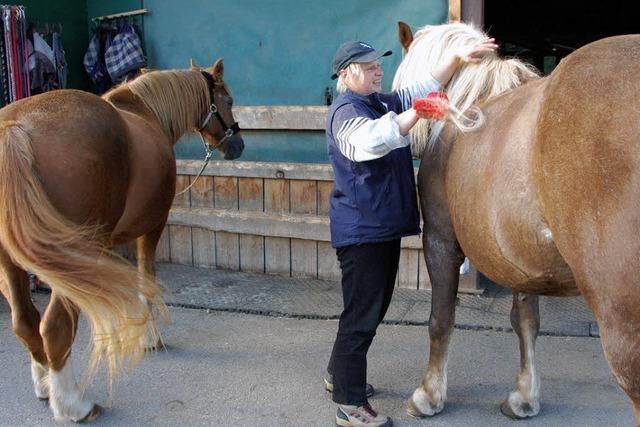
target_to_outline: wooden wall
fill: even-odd
[[[187,265],[299,277],[338,280],[340,276],[335,251],[330,244],[328,213],[333,174],[329,165],[290,163],[272,163],[216,161],[211,163],[189,191],[176,197],[168,223],[157,250],[157,260]],[[403,238],[397,286],[415,289],[428,289],[430,285],[422,253],[420,236]],[[187,187],[194,179],[201,166],[201,161],[179,160],[178,165],[177,192]],[[474,276],[470,276],[461,283],[461,290],[477,292]]]

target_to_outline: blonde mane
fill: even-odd
[[[204,117],[210,106],[210,98],[208,85],[206,80],[198,70],[167,70],[165,71],[156,71],[143,74],[126,84],[127,88],[142,100],[154,113],[169,136],[175,141],[187,132],[193,131]]]
[[[533,67],[517,59],[501,59],[495,53],[484,56],[479,64],[466,63],[461,66],[444,89],[448,96],[453,107],[467,116],[472,116],[468,127],[459,122],[470,121],[463,117],[452,121],[459,131],[470,131],[478,128],[483,124],[484,120],[481,110],[473,107],[539,76]],[[454,23],[434,26],[426,26],[416,32],[415,37],[395,75],[393,83],[393,90],[405,86],[412,81],[422,79],[447,57],[450,53],[463,47],[476,44],[487,38],[486,34],[471,25],[460,23]],[[421,120],[411,131],[412,143],[411,147],[414,156],[420,158],[426,147],[433,149],[446,122]]]

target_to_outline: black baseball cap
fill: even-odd
[[[393,51],[389,50],[384,52],[377,51],[369,44],[359,41],[350,41],[342,44],[337,50],[333,58],[332,67],[334,74],[330,77],[333,79],[337,79],[339,71],[347,67],[352,63],[357,62],[370,62],[378,59],[381,57],[391,55]]]

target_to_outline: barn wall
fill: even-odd
[[[335,96],[335,82],[330,79],[332,56],[340,42],[355,39],[365,40],[380,48],[394,50],[394,55],[384,59],[385,88],[390,89],[393,74],[402,57],[397,35],[397,21],[403,20],[416,28],[423,25],[441,23],[447,19],[448,0],[398,0],[391,3],[366,0],[312,2],[291,0],[224,0],[213,2],[205,0],[187,0],[176,2],[160,0],[103,2],[96,0],[87,0],[88,18],[137,9],[143,7],[149,11],[144,17],[144,41],[149,67],[160,69],[186,68],[191,58],[200,66],[210,66],[219,56],[225,60],[225,79],[230,86],[237,106],[274,106],[325,105],[328,97]],[[323,129],[249,129],[240,121],[247,147],[242,160],[326,163],[327,159]],[[177,158],[196,159],[203,157],[200,138],[188,135],[176,147]]]

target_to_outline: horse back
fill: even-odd
[[[540,78],[494,99],[483,107],[488,122],[481,130],[461,136],[454,143],[449,154],[445,174],[445,189],[450,213],[457,240],[464,252],[481,271],[493,280],[516,290],[551,295],[567,295],[576,293],[570,270],[558,252],[538,199],[538,190],[533,178],[533,159],[535,126],[547,81]]]
[[[125,123],[112,106],[93,94],[75,90],[58,90],[17,101],[0,110],[0,121],[14,120],[28,135],[34,150],[34,169],[49,199],[55,208],[66,217],[77,223],[99,223],[108,229],[113,227],[123,212],[129,174],[127,141],[128,133]]]
[[[535,178],[540,191],[541,204],[560,251],[580,281],[625,284],[635,283],[640,263],[640,167],[640,35],[607,38],[590,44],[576,51],[562,61],[549,78],[549,83],[538,126],[534,164],[537,172]]]

